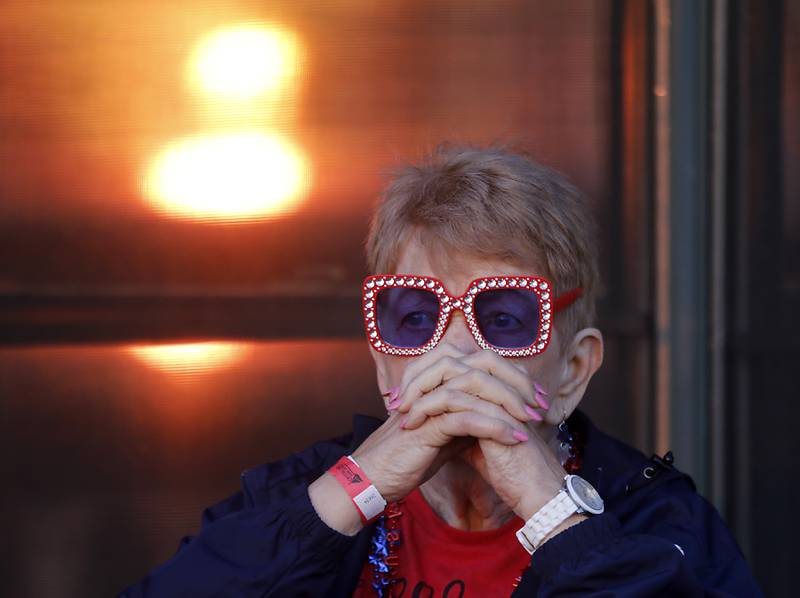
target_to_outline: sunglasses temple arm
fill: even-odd
[[[554,298],[553,303],[553,308],[556,313],[567,308],[583,295],[583,288],[577,287]]]

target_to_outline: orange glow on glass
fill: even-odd
[[[249,353],[250,349],[248,345],[236,342],[225,342],[215,341],[175,344],[131,346],[126,349],[138,359],[150,366],[169,373],[186,374],[194,374],[221,370],[237,364]]]
[[[223,28],[213,32],[200,41],[188,63],[188,76],[190,84],[194,89],[208,96],[231,100],[247,100],[278,91],[284,87],[292,85],[299,69],[300,49],[297,37],[290,31],[281,27],[253,24],[243,24]]]
[[[304,198],[309,187],[310,169],[308,160],[298,147],[280,136],[251,131],[241,133],[199,136],[172,143],[154,158],[145,175],[143,193],[154,209],[167,215],[185,219],[223,221],[251,220],[282,216],[297,209]]]

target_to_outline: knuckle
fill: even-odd
[[[442,393],[446,401],[453,401],[458,395],[459,391],[453,388],[443,388]]]
[[[533,397],[535,393],[535,389],[534,384],[532,379],[527,376],[521,378],[523,383],[523,387],[526,395]]]
[[[524,398],[517,388],[507,384],[502,384],[502,392],[504,400],[514,402],[512,403],[518,404],[524,400]]]
[[[444,388],[460,389],[464,387],[467,383],[465,379],[463,374],[458,374],[443,381],[442,386]]]
[[[477,369],[472,369],[467,372],[466,376],[469,381],[474,384],[484,382],[487,375],[484,371]]]
[[[476,400],[473,396],[468,394],[457,390],[453,392],[451,402],[455,406],[460,406],[465,409],[472,409]]]
[[[412,396],[416,397],[419,393],[420,383],[420,377],[415,377],[410,379],[404,387],[404,393],[408,396]]]
[[[434,402],[441,399],[446,396],[447,388],[441,386],[436,388],[424,394],[418,399],[422,402]]]
[[[463,352],[454,344],[450,341],[443,342],[443,350],[452,355],[463,355]]]
[[[502,358],[494,351],[490,349],[485,349],[477,353],[477,359],[481,364],[488,365],[499,363],[502,363]]]
[[[441,395],[436,393],[432,393],[427,395],[426,395],[419,401],[415,403],[417,410],[426,413],[432,413],[441,408],[442,406]]]
[[[468,425],[472,419],[472,414],[469,412],[457,412],[453,414],[453,419],[457,422],[462,425]]]
[[[511,427],[507,424],[499,420],[495,420],[493,423],[493,434],[497,436],[503,436],[507,431]]]
[[[474,402],[478,400],[476,396],[466,392],[462,390],[456,390],[456,396],[460,399],[465,401]]]
[[[457,363],[457,359],[451,355],[447,355],[442,358],[441,363],[445,366],[450,369],[455,368]]]
[[[481,365],[485,359],[484,355],[489,350],[480,350],[471,353],[465,357],[464,362],[473,365]]]
[[[496,404],[484,401],[481,407],[482,411],[488,415],[494,418],[501,418],[504,412],[504,408]]]

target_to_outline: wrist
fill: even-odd
[[[551,483],[545,484],[539,484],[525,492],[513,508],[515,514],[525,522],[529,519],[549,502],[563,488],[563,477]]]
[[[380,492],[373,483],[369,476],[361,467],[352,455],[342,457],[327,471],[346,492],[356,508],[364,525],[370,523],[379,517],[386,508],[387,502]]]
[[[403,496],[396,496],[396,492],[391,491],[391,484],[387,484],[381,476],[382,468],[373,462],[369,457],[369,453],[360,454],[357,449],[352,455],[373,485],[387,502],[394,502]]]
[[[344,535],[352,536],[358,533],[363,527],[362,520],[357,508],[348,494],[338,481],[330,473],[326,472],[309,486],[308,492],[311,503],[320,518],[327,526]]]
[[[544,537],[539,545],[539,548],[560,533],[571,527],[580,523],[590,518],[586,514],[580,513],[575,513],[565,520]]]
[[[517,538],[525,549],[532,554],[543,544],[561,532],[579,523],[587,518],[583,513],[598,514],[604,513],[604,505],[602,499],[594,488],[584,479],[576,475],[567,475],[564,479],[564,485],[547,503],[526,520],[525,525],[517,531]],[[521,508],[524,513],[529,512],[530,506]]]

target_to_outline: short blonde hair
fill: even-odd
[[[399,169],[382,195],[374,211],[365,245],[369,273],[393,273],[404,244],[414,235],[435,255],[437,251],[445,255],[505,260],[523,268],[535,265],[546,270],[532,273],[549,277],[556,295],[577,287],[583,288],[583,296],[554,319],[556,327],[563,337],[562,350],[578,330],[594,324],[596,299],[599,283],[595,225],[585,198],[563,175],[530,159],[527,155],[501,148],[482,148],[442,145],[418,164]]]

